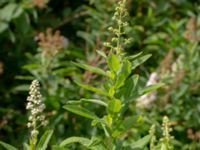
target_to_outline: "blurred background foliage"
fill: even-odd
[[[56,129],[51,143],[59,142],[62,139],[73,135],[84,136],[92,135],[96,134],[95,128],[91,129],[87,120],[63,110],[62,105],[69,100],[78,99],[82,97],[90,97],[91,93],[79,88],[74,81],[80,81],[92,84],[97,84],[104,81],[102,78],[74,66],[71,62],[81,62],[96,66],[104,66],[105,62],[97,53],[96,50],[108,52],[102,43],[110,40],[111,36],[107,29],[112,23],[111,18],[116,4],[116,0],[86,0],[82,1],[78,0],[59,0],[55,1],[51,0],[0,0],[0,99],[1,103],[0,108],[0,139],[8,143],[21,147],[18,143],[23,143],[26,139],[28,135],[28,131],[26,127],[27,117],[25,106],[26,98],[28,94],[28,88],[31,81],[36,78],[41,82],[43,95],[47,106],[47,113],[49,120],[49,126]],[[200,49],[199,40],[200,42],[200,2],[195,0],[171,0],[167,1],[163,0],[128,0],[128,10],[130,14],[128,20],[131,24],[127,31],[128,35],[133,39],[126,52],[131,55],[141,51],[146,54],[152,53],[152,57],[144,64],[138,67],[135,72],[143,76],[140,81],[141,86],[146,85],[154,73],[155,82],[161,81],[166,84],[156,92],[147,95],[134,101],[130,108],[129,115],[143,115],[143,125],[135,128],[133,138],[146,134],[152,124],[158,125],[164,115],[168,116],[174,129],[172,133],[174,137],[173,141],[176,149],[189,150],[195,150],[200,149]],[[102,115],[101,107],[93,106],[86,104],[86,106]]]

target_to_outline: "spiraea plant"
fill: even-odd
[[[30,114],[29,114],[27,126],[31,129],[31,133],[30,144],[33,150],[37,142],[37,138],[39,133],[39,127],[41,126],[45,126],[47,124],[47,120],[45,120],[44,109],[45,109],[45,105],[42,99],[42,97],[39,90],[40,90],[39,82],[36,80],[34,80],[31,85],[29,94],[30,94],[27,99],[28,103],[27,101],[26,109],[30,111]]]
[[[45,119],[45,114],[44,110],[46,106],[45,105],[40,92],[40,85],[38,80],[33,80],[30,86],[29,97],[28,95],[27,100],[26,109],[27,109],[29,114],[28,119],[27,126],[30,130],[29,139],[27,139],[27,141],[29,140],[29,145],[28,143],[24,143],[23,146],[23,150],[46,150],[48,146],[49,141],[53,133],[53,130],[46,130],[44,134],[41,136],[40,132],[39,134],[40,129],[42,126],[46,126],[48,122],[46,118]],[[10,150],[17,150],[19,149],[15,147],[6,143],[0,141],[0,145],[2,145],[5,149]]]
[[[141,89],[137,86],[139,78],[139,75],[133,73],[133,70],[138,66],[147,60],[151,55],[147,55],[141,56],[141,53],[135,55],[129,56],[126,55],[125,49],[128,43],[131,42],[131,38],[127,37],[125,28],[129,25],[126,19],[128,12],[126,8],[126,0],[122,0],[117,3],[114,15],[112,19],[114,26],[107,28],[113,35],[111,42],[103,43],[109,51],[108,55],[102,51],[97,51],[99,55],[105,59],[106,64],[107,65],[103,67],[107,70],[85,64],[79,63],[73,63],[74,65],[86,70],[96,73],[103,76],[103,82],[97,84],[101,85],[97,87],[75,81],[79,86],[94,93],[93,97],[87,98],[81,98],[80,100],[76,100],[68,101],[68,104],[64,106],[63,105],[64,109],[81,116],[92,120],[92,126],[96,126],[98,133],[102,131],[105,134],[95,134],[91,139],[80,137],[72,137],[68,138],[62,142],[60,144],[58,147],[66,147],[73,143],[77,142],[81,144],[89,149],[102,150],[112,150],[128,148],[144,148],[147,144],[150,138],[149,134],[141,139],[135,139],[135,141],[128,142],[124,142],[124,139],[128,139],[128,133],[136,124],[138,125],[141,119],[141,116],[135,116],[131,115],[127,117],[128,116],[123,115],[128,111],[130,105],[134,105],[134,101],[136,97],[141,96],[158,88],[163,84],[150,85]],[[90,103],[101,106],[105,109],[103,116],[98,116],[94,110],[94,112],[84,107],[86,103]]]
[[[39,80],[42,86],[42,90],[45,91],[44,94],[44,99],[49,99],[48,104],[52,107],[56,109],[60,108],[60,101],[54,97],[62,95],[67,92],[58,88],[62,85],[62,87],[68,87],[70,81],[66,78],[65,77],[72,69],[67,63],[66,59],[62,58],[66,57],[66,53],[65,49],[68,45],[68,40],[62,35],[61,34],[59,30],[54,31],[52,28],[47,28],[45,32],[40,32],[36,37],[35,35],[35,39],[38,45],[38,50],[35,54],[27,53],[26,54],[26,55],[29,59],[29,64],[23,66],[22,68],[27,71],[32,75],[30,76],[27,75],[25,76],[20,75],[15,78],[22,80],[32,80],[35,78]],[[57,91],[61,92],[61,94],[59,95]],[[56,99],[57,100],[52,100],[52,99]]]
[[[151,139],[150,142],[150,150],[173,150],[174,148],[172,142],[172,141],[174,137],[170,135],[170,133],[172,130],[171,125],[167,116],[165,116],[163,117],[162,130],[162,136],[156,144],[155,128],[155,125],[152,126],[149,132],[150,132]]]

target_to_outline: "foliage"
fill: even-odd
[[[134,150],[138,149],[163,150],[179,149],[184,150],[195,150],[200,149],[200,116],[200,49],[199,45],[200,29],[200,2],[191,0],[169,1],[160,0],[144,1],[128,0],[87,0],[83,1],[23,0],[0,0],[0,9],[0,98],[1,102],[0,111],[0,149],[43,149],[61,150],[66,149],[121,150]],[[49,125],[37,129],[39,132],[36,142],[31,141],[31,134],[32,128],[28,129],[27,125],[30,115],[26,109],[27,103],[26,98],[28,94],[30,82],[35,79],[39,80],[41,87],[40,91],[46,107],[44,113]]]

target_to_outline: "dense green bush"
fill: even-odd
[[[200,2],[190,0],[171,0],[167,1],[161,0],[143,0],[139,1],[133,0],[87,0],[83,1],[23,0],[0,0],[0,98],[1,102],[0,113],[0,148],[15,149],[12,145],[20,149],[51,149],[60,150],[64,149],[125,150],[145,149],[156,150],[169,150],[173,149],[190,150],[200,150],[200,48],[199,44],[200,36]],[[31,113],[26,100],[31,82],[29,96],[37,91],[35,95],[42,95],[42,100],[35,107],[46,105],[45,109],[41,107],[42,114],[49,123],[39,129],[32,125],[26,126],[35,116],[30,119]],[[33,96],[30,104],[41,99]],[[41,125],[45,125],[44,118],[40,116]],[[33,133],[38,130],[39,135]]]

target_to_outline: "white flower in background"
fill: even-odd
[[[151,103],[156,100],[156,91],[152,91],[154,92],[146,93],[148,94],[143,95],[137,99],[137,101],[136,105],[139,107],[143,107],[147,108],[150,107]],[[151,73],[149,79],[146,84],[146,86],[149,86],[157,83],[158,81],[158,74],[156,72],[152,72],[154,73]]]
[[[38,81],[37,80],[33,80],[31,85],[30,88],[29,96],[27,98],[27,102],[26,109],[30,111],[30,113],[28,119],[27,127],[32,129],[31,134],[32,137],[36,137],[39,133],[39,131],[37,130],[40,126],[44,126],[48,123],[47,122],[43,113],[44,109],[45,109],[45,105],[42,99],[42,95],[40,93],[40,86]]]

